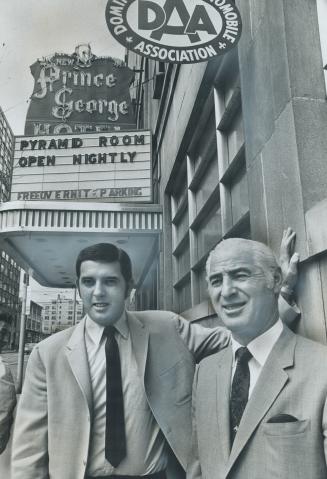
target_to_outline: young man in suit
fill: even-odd
[[[185,468],[190,445],[191,427],[190,413],[191,387],[195,364],[204,354],[205,350],[225,348],[230,336],[222,327],[214,331],[190,323],[174,313],[156,311],[126,312],[125,300],[132,285],[132,268],[129,256],[114,245],[106,243],[92,246],[81,251],[76,262],[77,284],[86,314],[85,318],[76,326],[51,336],[37,345],[31,354],[27,367],[24,385],[17,412],[13,444],[12,479],[71,479],[125,477],[165,479],[172,448],[179,461]],[[173,478],[183,477],[183,470],[176,467]],[[114,382],[120,376],[120,385]]]
[[[292,333],[279,319],[278,308],[278,296],[281,284],[281,271],[271,250],[262,243],[235,238],[221,242],[210,254],[206,265],[209,295],[217,314],[231,332],[231,343],[226,349],[203,360],[200,364],[195,376],[193,394],[193,453],[188,469],[188,479],[285,479],[323,479],[327,477],[326,459],[327,455],[327,348]]]
[[[35,347],[29,359],[22,395],[19,402],[13,444],[12,479],[57,479],[122,478],[126,477],[160,479],[171,477],[175,479],[184,477],[184,471],[175,463],[171,449],[185,470],[191,446],[191,394],[195,363],[207,354],[223,348],[228,344],[231,335],[222,328],[211,330],[190,323],[174,313],[163,311],[129,312],[125,310],[125,300],[132,285],[132,269],[130,259],[124,251],[111,244],[105,243],[86,248],[80,252],[76,264],[79,291],[86,314],[82,322],[72,328],[53,335]]]

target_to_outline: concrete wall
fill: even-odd
[[[306,214],[327,197],[326,181],[327,177],[327,107],[317,20],[316,2],[312,0],[252,0],[238,3],[244,26],[243,34],[239,46],[239,55],[248,178],[252,236],[267,243],[277,252],[283,228],[290,224],[297,233],[297,247],[305,264],[301,265],[300,292],[299,301],[303,312],[299,330],[309,336],[326,343],[326,294],[327,262],[325,257],[317,259],[310,250]],[[316,236],[311,223],[310,236]],[[321,228],[327,229],[327,221]],[[327,241],[321,253],[327,249]]]

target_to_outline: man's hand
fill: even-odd
[[[298,275],[298,267],[299,257],[298,253],[294,253],[294,247],[296,234],[289,226],[283,233],[280,250],[280,264],[282,272],[283,280],[282,286],[281,290],[284,294],[293,296],[295,286],[296,286]]]

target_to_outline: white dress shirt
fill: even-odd
[[[270,353],[278,339],[283,329],[283,322],[279,319],[272,327],[262,334],[251,341],[247,346],[247,348],[253,356],[249,361],[250,380],[249,395],[249,399],[251,395],[263,368]],[[232,335],[231,340],[233,355],[231,382],[233,380],[237,363],[236,356],[235,358],[236,352],[242,345],[237,342]]]
[[[106,339],[103,335],[104,328],[96,323],[88,317],[86,319],[85,338],[93,395],[93,416],[87,474],[92,476],[115,475],[141,475],[152,474],[166,469],[167,463],[167,448],[165,439],[149,407],[144,390],[143,381],[139,374],[132,348],[131,339],[125,314],[115,323],[115,337],[117,341],[120,354],[125,421],[127,454],[120,464],[115,469],[105,458],[106,397],[106,366],[105,345]]]

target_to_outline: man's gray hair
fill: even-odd
[[[280,268],[276,258],[272,250],[266,245],[262,243],[257,241],[240,238],[231,238],[222,241],[210,252],[206,264],[206,274],[207,279],[210,271],[210,266],[212,258],[217,254],[226,249],[234,247],[239,249],[240,259],[243,251],[248,251],[252,252],[253,256],[254,263],[259,266],[263,267],[264,271],[273,275],[278,271],[280,273]]]

